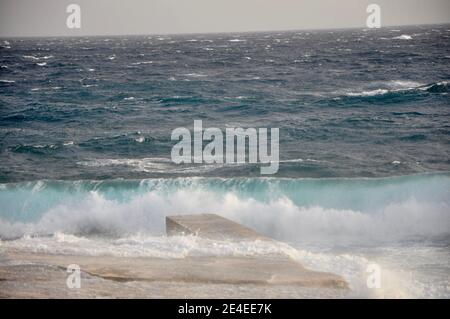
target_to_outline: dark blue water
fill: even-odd
[[[193,128],[193,119],[202,119],[204,127],[280,127],[280,168],[275,177],[378,177],[448,171],[450,167],[450,104],[449,89],[450,69],[450,25],[364,30],[302,31],[297,32],[159,36],[5,39],[0,50],[0,182],[34,181],[44,179],[61,180],[207,176],[256,177],[260,175],[259,165],[173,165],[170,160],[170,151],[175,142],[170,140],[171,131],[177,127]]]

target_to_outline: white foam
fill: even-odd
[[[334,273],[342,276],[350,285],[349,297],[392,298],[449,298],[445,274],[437,274],[433,272],[434,267],[445,267],[448,253],[442,252],[435,248],[415,246],[409,247],[389,246],[381,249],[369,249],[364,252],[356,250],[339,252],[308,247],[294,247],[280,242],[254,241],[223,241],[204,239],[193,235],[168,237],[164,236],[151,236],[140,234],[118,238],[110,238],[86,237],[57,232],[53,236],[45,237],[35,237],[25,236],[18,240],[10,241],[0,241],[0,248],[11,249],[17,249],[28,252],[64,255],[105,256],[126,257],[130,258],[143,257],[163,258],[175,260],[191,256],[258,256],[270,254],[285,255],[299,262],[306,267],[313,270]],[[375,265],[379,267],[381,277],[380,288],[372,289],[367,287],[368,271],[370,265]]]
[[[22,57],[26,59],[39,60],[39,58],[31,55],[23,55]]]
[[[393,37],[393,39],[406,40],[412,40],[412,36],[403,34],[404,35],[396,36],[398,37]]]
[[[42,57],[30,55],[23,55],[22,57],[26,59],[37,60],[46,60],[50,59],[54,57],[53,55],[45,56],[40,56]]]
[[[429,84],[431,85],[424,85],[418,88],[421,90],[425,90],[425,91],[436,85],[437,86],[445,86],[449,84],[450,82],[448,81],[440,81],[440,82]]]
[[[240,242],[230,241],[219,241],[200,238],[192,235],[188,236],[175,236],[171,237],[161,236],[151,236],[140,234],[115,239],[99,238],[90,238],[57,232],[52,236],[38,237],[25,236],[18,240],[14,241],[7,241],[4,246],[11,248],[18,248],[40,253],[99,256],[136,257],[179,258],[183,258],[189,256],[250,256],[270,254],[282,252],[282,247],[287,246],[284,244],[257,240]]]
[[[376,90],[371,90],[359,92],[350,92],[345,94],[348,96],[354,97],[361,96],[372,96],[383,95],[389,93],[389,90],[385,89],[374,89]]]
[[[172,168],[173,164],[171,160],[167,158],[157,158],[125,159],[95,159],[78,162],[76,163],[79,165],[95,167],[110,166],[128,166],[137,171],[148,172],[165,172]],[[142,137],[138,137],[135,141],[139,142]]]
[[[384,95],[391,92],[399,92],[419,89],[423,89],[424,83],[408,80],[394,80],[389,82],[381,83],[371,83],[372,86],[378,86],[381,88],[365,90],[358,92],[346,92],[345,95],[353,97],[362,96],[362,97]]]
[[[189,73],[187,74],[183,74],[184,76],[193,77],[206,77],[209,75],[198,73]]]
[[[386,256],[392,257],[392,254],[379,255],[376,250],[369,250],[369,254],[365,254],[361,252],[355,252],[351,253],[347,252],[339,253],[328,251],[321,251],[302,249],[283,249],[283,251],[292,258],[297,260],[310,269],[338,274],[345,278],[349,284],[351,290],[350,297],[381,298],[416,298],[425,297],[422,289],[424,286],[430,288],[438,286],[439,282],[428,278],[424,278],[420,281],[411,277],[411,273],[404,270],[401,265],[401,260],[394,259],[394,262],[386,263]],[[370,265],[375,265],[379,267],[380,271],[380,287],[375,289],[367,287],[367,279],[370,274],[368,271]],[[432,295],[442,297],[448,295],[445,290],[441,290]],[[424,271],[414,267],[422,267],[422,262],[415,262],[411,267],[417,271]],[[404,251],[400,248],[397,248],[398,251]]]
[[[147,64],[151,64],[154,62],[152,61],[139,61],[141,62],[136,62],[132,63],[132,65],[136,65]]]
[[[386,84],[390,87],[394,89],[410,89],[419,87],[425,84],[420,82],[408,80],[392,80],[394,81],[390,81]]]
[[[137,194],[127,201],[123,202],[109,199],[99,193],[92,191],[81,198],[68,199],[68,202],[52,207],[34,223],[11,223],[0,219],[0,237],[6,237],[11,230],[20,230],[24,233],[54,233],[59,231],[74,234],[95,232],[116,234],[120,235],[142,233],[154,235],[164,233],[164,219],[165,215],[182,213],[193,214],[214,212],[252,227],[267,235],[289,241],[323,243],[366,243],[397,241],[419,236],[439,236],[449,234],[450,226],[450,205],[445,202],[420,202],[413,198],[390,203],[379,209],[370,213],[356,210],[327,208],[318,206],[298,206],[288,198],[282,197],[265,203],[252,198],[240,198],[236,193],[217,193],[200,187],[183,189],[168,193],[163,190],[156,190],[141,194]],[[152,160],[153,165],[165,165],[165,163]]]

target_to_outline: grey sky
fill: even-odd
[[[86,35],[143,34],[226,32],[276,30],[364,27],[367,16],[366,10],[367,4],[374,3],[381,5],[382,26],[397,25],[441,23],[450,23],[450,0],[121,0],[0,0],[0,36],[39,36]],[[70,29],[66,27],[66,7],[73,2],[81,6],[81,29]]]

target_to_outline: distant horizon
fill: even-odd
[[[433,23],[413,24],[391,25],[385,25],[379,28],[373,29],[365,27],[357,27],[317,28],[291,29],[269,30],[247,30],[243,31],[203,32],[170,33],[150,33],[120,34],[106,34],[84,35],[47,35],[17,36],[0,36],[0,39],[34,38],[75,38],[98,37],[124,37],[128,36],[132,37],[147,36],[181,36],[192,35],[237,34],[262,33],[287,32],[308,32],[321,31],[344,30],[371,30],[375,31],[388,28],[405,27],[437,26],[450,25],[450,22],[446,22],[442,23]]]
[[[421,0],[345,0],[341,1],[329,0],[215,0],[130,0],[126,2],[118,0],[42,0],[38,2],[30,0],[1,0],[0,5],[0,37],[35,37],[161,35],[269,32],[348,29],[369,27],[366,20],[374,13],[372,5],[376,5],[379,24],[383,27],[443,24],[450,23],[450,0],[430,0],[425,3]]]

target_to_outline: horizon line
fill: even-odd
[[[130,36],[128,37],[143,36],[174,36],[197,35],[231,34],[262,33],[285,32],[303,32],[308,31],[312,32],[317,31],[346,30],[381,30],[386,28],[401,27],[411,27],[445,25],[450,24],[450,20],[449,22],[435,23],[413,24],[387,25],[377,28],[368,28],[367,26],[355,27],[344,27],[330,28],[326,27],[322,28],[285,29],[265,30],[255,30],[233,31],[224,31],[202,32],[191,32],[169,33],[153,33],[111,34],[102,34],[80,35],[5,35],[0,35],[0,39],[25,38],[73,38],[96,37],[123,37]]]

